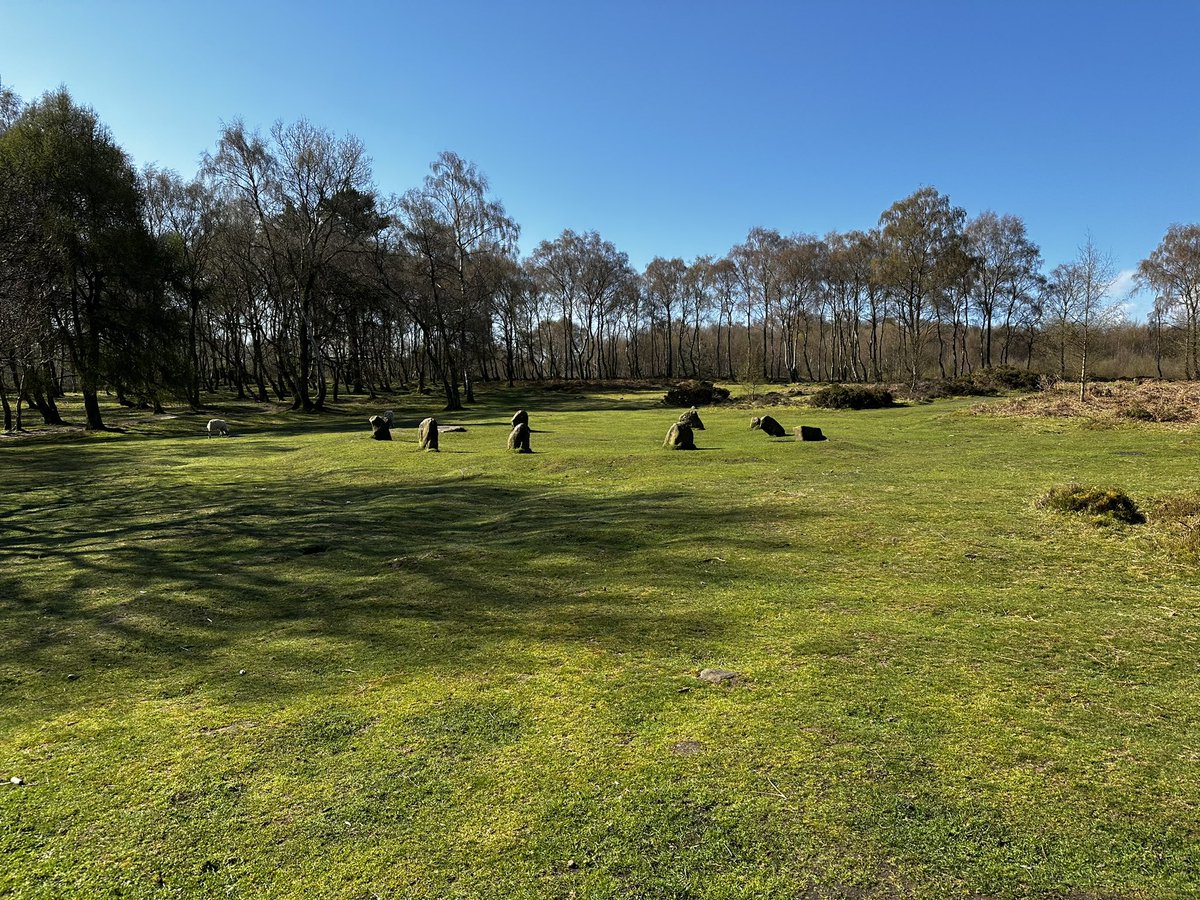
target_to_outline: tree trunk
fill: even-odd
[[[95,389],[89,387],[85,387],[82,392],[88,430],[103,430],[105,426],[103,422],[99,405],[97,393]]]
[[[14,431],[12,408],[11,408],[5,380],[2,371],[0,371],[0,405],[3,409],[4,423],[4,431],[9,432]]]

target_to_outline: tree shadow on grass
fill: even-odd
[[[743,624],[738,615],[688,603],[702,578],[711,590],[753,577],[752,563],[707,569],[705,563],[735,547],[749,558],[771,549],[773,538],[742,509],[697,505],[690,494],[678,490],[603,495],[561,487],[511,485],[478,477],[450,482],[409,482],[401,489],[246,482],[166,485],[132,492],[124,481],[79,480],[56,499],[43,498],[16,511],[16,525],[0,531],[0,551],[10,562],[0,573],[0,607],[9,625],[0,639],[0,668],[24,678],[132,669],[154,678],[206,672],[228,657],[270,658],[273,670],[324,671],[361,657],[374,667],[455,672],[520,662],[523,647],[592,643],[622,651],[672,646],[702,650]],[[284,677],[260,680],[261,690],[275,697],[308,682]],[[452,638],[458,656],[448,660],[444,645],[429,640],[430,628]]]

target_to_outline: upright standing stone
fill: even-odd
[[[528,426],[529,421],[528,414],[524,409],[520,409],[512,416],[511,423],[514,428],[522,424]]]
[[[695,430],[706,430],[702,422],[697,409],[693,407],[680,415],[678,422]]]
[[[418,431],[419,442],[422,450],[437,452],[439,451],[438,441],[439,433],[437,420],[431,417],[425,419],[419,424]]]
[[[798,426],[795,430],[796,441],[823,441],[827,439],[824,435],[821,428],[813,426]]]
[[[531,453],[530,440],[530,429],[526,423],[521,422],[514,427],[508,438],[508,449],[520,453]]]
[[[673,450],[696,450],[692,428],[684,424],[676,423],[671,426],[668,432],[663,446]]]
[[[369,418],[369,422],[372,428],[372,436],[374,440],[387,441],[393,440],[390,433],[390,423],[384,416],[374,415]]]

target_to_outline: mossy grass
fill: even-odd
[[[0,442],[0,896],[407,898],[1186,897],[1200,892],[1197,624],[1200,608],[1195,559],[1171,553],[1160,526],[1100,529],[1031,505],[1055,483],[1121,484],[1135,500],[1196,492],[1200,432],[1133,424],[1097,430],[1069,422],[968,415],[969,400],[863,412],[813,411],[805,418],[830,436],[826,443],[764,442],[737,408],[707,407],[697,453],[663,451],[662,436],[679,412],[662,405],[662,390],[573,393],[487,389],[473,409],[447,414],[419,395],[346,403],[319,417],[229,401],[202,413],[126,420],[125,432]],[[419,453],[415,425],[428,415],[469,430],[443,435],[440,454]],[[504,449],[515,409],[529,409],[535,453],[517,456]],[[392,442],[372,441],[366,417],[387,407],[397,411]],[[736,684],[708,685],[695,677],[706,666],[739,672]],[[202,425],[215,414],[230,422],[230,438],[206,438]]]

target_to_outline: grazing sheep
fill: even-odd
[[[209,437],[216,435],[229,436],[229,428],[227,422],[222,419],[212,419],[208,421],[206,428]]]

